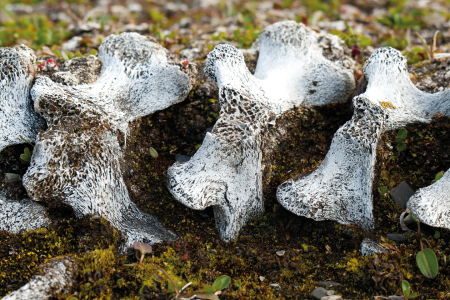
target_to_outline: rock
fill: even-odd
[[[387,233],[386,238],[391,240],[393,241],[400,242],[404,242],[406,241],[406,237],[404,235],[400,234],[388,234]]]
[[[321,300],[342,300],[342,297],[337,295],[329,295],[331,296],[322,297]]]
[[[83,38],[79,36],[75,36],[73,37],[62,45],[61,50],[62,51],[68,51],[75,52],[76,50],[79,46],[82,39]]]
[[[391,190],[389,194],[398,206],[403,209],[406,209],[406,204],[408,201],[410,197],[414,195],[414,190],[404,181],[402,181],[398,186]]]
[[[191,156],[185,155],[180,155],[176,154],[175,156],[175,160],[178,162],[182,163],[187,162],[191,159]]]
[[[330,281],[318,281],[316,284],[320,286],[323,286],[329,288],[334,287],[340,285],[338,282]]]
[[[317,287],[319,288],[314,289],[311,295],[311,299],[314,300],[320,300],[324,297],[326,297],[328,296],[327,292],[329,291],[322,287]]]
[[[327,293],[328,296],[330,296],[334,295],[334,291],[333,290],[329,290]]]
[[[22,179],[20,175],[12,173],[6,173],[5,176],[5,183],[15,183],[21,181]]]
[[[130,12],[133,13],[138,13],[142,12],[142,5],[140,3],[134,2],[133,3],[129,3],[127,7]]]

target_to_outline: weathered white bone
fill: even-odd
[[[234,240],[242,226],[250,219],[263,213],[262,174],[262,143],[269,136],[274,134],[273,125],[277,117],[289,109],[299,105],[321,105],[345,100],[355,87],[352,71],[340,62],[333,62],[325,58],[318,43],[319,36],[302,24],[288,21],[274,24],[266,28],[261,35],[258,44],[260,53],[254,77],[250,74],[244,62],[243,55],[234,47],[227,45],[219,45],[208,55],[205,72],[218,85],[221,108],[220,116],[211,133],[207,133],[203,144],[192,158],[184,164],[176,163],[168,169],[169,189],[176,199],[190,208],[200,210],[210,206],[214,207],[216,226],[222,239],[226,241]]]
[[[361,252],[362,256],[369,256],[375,254],[382,253],[386,253],[390,252],[378,243],[368,238],[364,238],[361,244]]]
[[[449,90],[433,94],[423,92],[416,88],[410,79],[406,66],[406,60],[399,51],[389,47],[384,47],[376,50],[365,63],[364,72],[368,82],[366,92],[353,99],[354,113],[352,119],[339,129],[333,138],[330,149],[321,165],[311,174],[303,178],[288,180],[279,187],[277,193],[278,200],[284,207],[298,215],[304,216],[318,220],[334,220],[344,224],[356,224],[367,230],[374,229],[372,197],[372,188],[376,155],[376,148],[381,132],[397,129],[411,123],[420,122],[429,122],[436,113],[450,114],[450,95]]]
[[[407,206],[413,215],[417,217],[421,222],[431,226],[450,229],[450,170],[448,170],[443,177],[431,185],[420,189],[411,197],[407,203]]]
[[[22,230],[31,230],[49,226],[51,222],[44,207],[40,204],[29,199],[26,199],[18,201],[8,200],[0,192],[0,231],[6,231],[14,234],[18,233]]]
[[[20,136],[30,141],[34,142],[38,132],[44,125],[43,120],[37,116],[33,110],[31,100],[29,96],[30,90],[34,76],[36,57],[31,49],[23,45],[10,48],[0,48],[0,152],[6,147],[11,145],[24,143]]]
[[[52,82],[48,77],[38,77],[31,91],[32,98],[35,102],[35,110],[46,119],[49,129],[38,136],[31,163],[23,179],[24,185],[30,197],[36,201],[61,201],[71,206],[78,217],[96,214],[105,218],[122,233],[126,241],[123,250],[130,248],[135,241],[143,241],[151,243],[175,239],[175,235],[163,227],[156,218],[140,211],[130,199],[121,173],[120,162],[123,154],[129,122],[135,119],[168,107],[185,99],[191,88],[191,79],[170,61],[168,51],[155,42],[136,33],[124,33],[118,36],[110,35],[99,48],[99,57],[103,63],[102,74],[96,83],[73,86],[65,86]]]
[[[353,72],[350,68],[353,62],[349,57],[345,56],[342,42],[337,36],[329,34],[319,34],[302,24],[291,21],[284,21],[268,26],[261,34],[257,42],[257,47],[259,54],[254,76],[258,79],[277,115],[279,115],[295,106],[308,105],[323,105],[346,101],[356,87]],[[324,56],[325,47],[330,47],[320,43],[323,39],[328,39],[334,51],[342,52],[341,60],[332,61]]]
[[[2,298],[2,300],[42,300],[51,299],[59,293],[67,293],[73,284],[74,282],[77,268],[75,259],[72,257],[66,257],[64,258],[59,258],[53,259],[41,266],[41,270],[42,274],[33,276],[33,279],[27,284],[18,290]]]

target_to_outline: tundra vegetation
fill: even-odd
[[[389,192],[405,180],[414,190],[428,186],[441,178],[450,167],[450,119],[442,115],[435,115],[430,123],[410,124],[381,134],[377,144],[372,191],[374,231],[365,232],[356,225],[343,225],[333,221],[317,221],[295,215],[281,206],[276,198],[277,188],[285,181],[310,174],[323,162],[336,131],[353,117],[351,96],[347,102],[319,107],[296,107],[275,121],[288,128],[286,136],[275,147],[263,175],[264,214],[248,222],[240,231],[236,240],[224,243],[216,230],[213,209],[195,211],[178,202],[167,189],[168,170],[176,161],[176,155],[193,156],[219,117],[220,110],[218,88],[202,72],[208,53],[219,43],[228,43],[239,49],[251,49],[263,29],[275,22],[289,20],[303,23],[313,30],[332,33],[344,41],[357,65],[353,71],[358,83],[355,95],[365,91],[362,69],[367,58],[379,47],[390,46],[400,51],[409,63],[407,67],[412,83],[423,92],[434,93],[450,87],[450,58],[445,57],[450,50],[450,2],[446,0],[427,1],[385,0],[329,0],[211,1],[205,0],[161,1],[13,0],[0,2],[0,48],[23,44],[35,50],[38,63],[29,72],[52,73],[56,67],[63,68],[70,59],[97,55],[99,47],[108,35],[132,31],[154,38],[180,60],[185,68],[197,67],[199,81],[184,101],[130,123],[120,168],[130,199],[141,211],[153,215],[168,229],[176,233],[181,239],[168,243],[158,243],[138,251],[138,258],[121,254],[120,247],[124,242],[119,232],[102,216],[77,217],[71,207],[59,202],[45,204],[52,221],[47,228],[17,233],[0,232],[0,296],[4,296],[28,283],[34,275],[44,271],[39,268],[51,259],[72,255],[76,260],[75,283],[69,293],[56,295],[60,299],[156,299],[179,298],[183,292],[190,294],[195,291],[224,299],[309,299],[312,291],[328,280],[340,283],[333,290],[344,299],[368,299],[372,296],[402,295],[406,299],[450,299],[450,272],[446,262],[450,259],[450,231],[414,221],[404,230],[399,218],[405,211],[396,204]],[[29,167],[35,141],[17,136],[23,143],[7,147],[0,152],[0,190],[8,199],[17,200],[28,198],[22,182],[5,182],[6,173],[24,175]],[[368,237],[379,242],[388,252],[365,256],[360,253],[361,242]],[[254,74],[257,58],[255,51],[243,51],[247,68]],[[389,240],[386,236],[395,233],[404,235],[404,242]]]

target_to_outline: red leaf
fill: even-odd
[[[188,254],[186,254],[188,253],[184,254],[182,258],[184,261],[188,261]]]
[[[189,65],[189,61],[184,61],[181,63],[185,66],[188,66]]]

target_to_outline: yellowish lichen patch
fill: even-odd
[[[394,109],[396,108],[392,103],[387,101],[382,101],[384,102],[380,102],[381,106],[386,109]]]

